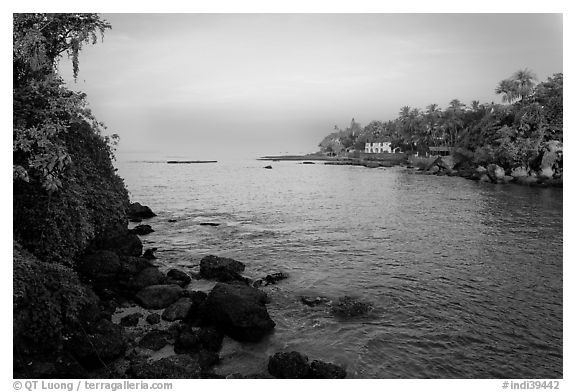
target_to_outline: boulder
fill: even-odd
[[[277,378],[284,379],[303,379],[308,377],[310,370],[310,366],[308,363],[308,358],[300,353],[294,351],[292,352],[283,352],[277,353],[270,357],[268,363],[268,370],[270,374]]]
[[[148,206],[141,205],[138,201],[130,204],[127,214],[130,219],[138,220],[150,218],[156,216]]]
[[[139,273],[145,269],[150,267],[154,267],[148,259],[141,257],[126,256],[121,258],[122,270],[123,274],[129,278],[134,277]]]
[[[161,319],[161,318],[160,314],[156,313],[150,313],[146,318],[146,320],[149,324],[154,325],[160,323]]]
[[[181,296],[183,292],[183,289],[177,285],[152,285],[144,288],[137,293],[135,297],[138,302],[145,308],[150,309],[161,309],[166,307],[177,301]]]
[[[554,169],[563,165],[558,161],[562,161],[562,154],[563,150],[562,143],[558,141],[552,141],[548,142],[544,148],[540,165],[539,175],[547,179],[553,177],[555,171]]]
[[[222,282],[226,282],[238,280],[246,280],[239,274],[245,270],[245,265],[242,263],[233,259],[210,255],[203,258],[200,263],[200,275],[206,279],[213,279]]]
[[[190,309],[194,302],[189,298],[184,297],[179,299],[175,302],[166,308],[162,314],[162,319],[169,321],[182,320],[186,318]]]
[[[520,166],[515,168],[511,171],[510,175],[515,178],[528,176],[528,171],[526,167],[524,167]]]
[[[138,225],[134,227],[131,231],[132,232],[135,234],[140,235],[146,235],[151,233],[154,232],[154,231],[150,225],[145,224],[143,225]]]
[[[207,297],[206,293],[199,291],[191,291],[193,292],[188,292],[188,296],[192,302],[191,306],[185,319],[185,322],[192,323],[198,320],[201,316],[204,303]]]
[[[99,248],[113,251],[119,255],[126,256],[132,256],[139,257],[142,253],[142,243],[138,236],[127,230],[122,232],[116,233],[102,240],[98,245]]]
[[[201,377],[201,368],[198,359],[184,354],[182,355],[175,355],[163,358],[153,362],[140,362],[133,364],[126,372],[134,378],[143,379],[196,379]]]
[[[122,317],[120,320],[120,324],[123,326],[135,326],[138,324],[139,320],[142,316],[142,314],[140,313],[135,313]]]
[[[154,253],[157,249],[158,248],[150,248],[145,250],[143,256],[142,254],[142,258],[149,260],[153,260],[157,258],[156,257]]]
[[[158,268],[154,266],[151,266],[144,269],[137,274],[131,282],[132,287],[137,291],[142,289],[148,286],[165,284],[166,278],[162,272],[160,272]]]
[[[479,181],[481,182],[485,182],[489,183],[492,182],[491,178],[487,175],[489,174],[482,174],[481,176],[480,174]]]
[[[171,334],[169,332],[161,330],[152,330],[145,335],[141,338],[138,344],[140,347],[152,350],[157,351],[166,346],[171,338]]]
[[[248,286],[237,284],[228,284],[218,283],[209,294],[203,306],[203,323],[215,326],[234,339],[241,341],[258,341],[275,327],[275,323],[271,319],[268,313],[265,305],[267,298],[265,293],[257,289]]]
[[[101,250],[85,256],[79,261],[77,268],[78,272],[89,279],[94,280],[106,280],[113,279],[122,271],[122,264],[118,255],[112,251],[106,250]]]
[[[499,180],[503,180],[505,175],[505,170],[501,167],[495,164],[489,164],[486,169],[487,169],[487,173],[491,180],[491,181],[495,183],[499,181]]]
[[[315,360],[310,364],[310,371],[308,377],[315,379],[342,379],[346,378],[346,371],[342,367],[335,365],[331,363],[327,363]]]
[[[427,171],[427,172],[431,174],[435,174],[439,172],[440,170],[440,168],[436,165],[434,165],[430,167]]]
[[[454,158],[451,155],[447,156],[441,156],[437,158],[433,163],[441,169],[447,170],[451,170],[455,167],[455,162]]]
[[[127,347],[126,340],[121,326],[117,325],[106,319],[102,319],[97,322],[85,325],[82,330],[75,331],[69,339],[65,342],[66,348],[81,364],[87,368],[97,368],[109,363],[123,355]]]
[[[190,283],[191,279],[189,275],[182,271],[177,269],[171,269],[166,274],[167,278],[169,278],[172,283],[177,284],[183,287]]]
[[[349,296],[345,296],[338,299],[332,306],[332,312],[336,315],[341,317],[348,318],[364,315],[370,312],[373,308],[372,304],[365,302],[363,302],[358,299]]]
[[[481,174],[485,174],[487,173],[487,169],[483,166],[478,166],[475,171],[481,175]]]

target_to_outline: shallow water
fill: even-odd
[[[223,361],[216,370],[222,373],[252,373],[264,371],[268,356],[278,351],[297,350],[311,358],[343,365],[351,378],[562,378],[562,190],[479,183],[460,178],[415,175],[404,168],[369,169],[349,166],[302,165],[297,162],[272,162],[273,170],[264,170],[265,162],[249,160],[201,164],[168,165],[164,162],[118,162],[119,173],[125,180],[133,200],[148,205],[159,215],[147,222],[157,231],[142,238],[146,247],[157,247],[158,263],[165,268],[174,266],[195,272],[201,258],[209,253],[234,258],[247,264],[245,275],[255,279],[280,270],[289,274],[290,278],[266,289],[272,300],[267,309],[277,325],[273,334],[257,344],[240,344],[228,339],[221,353]],[[327,307],[307,307],[298,300],[301,295],[325,296],[334,299],[348,294],[372,303],[375,310],[366,317],[344,320],[334,317]],[[206,289],[211,286],[193,281],[191,288]],[[220,227],[200,226],[202,222],[220,223]]]

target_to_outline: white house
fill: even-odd
[[[391,147],[391,143],[389,142],[375,142],[371,143],[367,142],[365,145],[365,153],[381,153],[385,152],[390,153],[392,152]]]

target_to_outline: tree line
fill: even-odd
[[[502,96],[503,103],[482,103],[473,100],[469,106],[456,99],[452,100],[444,110],[437,104],[430,104],[424,110],[407,106],[401,108],[397,118],[387,121],[373,121],[363,127],[353,119],[348,127],[341,129],[336,126],[335,131],[323,139],[319,145],[322,152],[333,155],[342,155],[352,151],[363,151],[366,142],[391,142],[391,148],[400,147],[403,152],[425,154],[431,147],[445,146],[469,151],[478,163],[497,163],[505,167],[528,166],[539,154],[545,143],[551,140],[563,141],[563,73],[558,73],[537,84],[536,74],[527,69],[516,71],[511,77],[498,83],[495,92]]]

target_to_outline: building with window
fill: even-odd
[[[368,142],[365,144],[365,148],[364,152],[367,153],[391,153],[392,151],[390,142]]]

